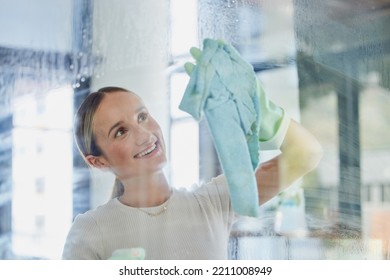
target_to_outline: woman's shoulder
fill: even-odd
[[[213,190],[216,188],[223,188],[227,187],[227,183],[226,178],[223,174],[218,176],[214,177],[208,181],[204,182],[196,183],[190,186],[184,187],[175,187],[174,189],[176,196],[185,195],[201,194],[205,192],[208,193],[210,189]]]
[[[86,211],[86,212],[78,214],[75,219],[75,221],[82,222],[86,223],[87,222],[97,221],[105,217],[110,216],[111,216],[112,212],[116,210],[118,207],[117,198],[112,198],[105,203],[100,205],[95,208]]]
[[[200,183],[199,190],[205,189],[204,190],[212,191],[216,190],[220,191],[222,190],[226,190],[228,186],[227,183],[227,181],[225,175],[221,174],[221,175],[214,177],[209,181],[201,184]]]
[[[229,197],[229,191],[225,175],[220,175],[209,180],[209,181],[194,185],[188,190],[190,194],[198,199],[205,200],[209,201],[213,203],[217,200],[218,201],[222,199],[225,200]]]

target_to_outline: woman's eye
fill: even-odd
[[[119,128],[115,134],[115,137],[119,137],[125,134],[126,130],[122,128],[120,130]]]
[[[138,118],[139,122],[145,121],[148,117],[148,114],[146,113],[140,113],[139,117]]]

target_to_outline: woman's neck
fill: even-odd
[[[124,204],[133,207],[152,207],[160,205],[166,201],[171,195],[171,190],[166,178],[162,171],[157,173],[149,174],[142,176],[135,177],[121,181],[124,186],[124,193],[119,197],[119,201]]]

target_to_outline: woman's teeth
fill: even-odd
[[[155,144],[152,145],[154,146],[150,146],[152,147],[142,152],[137,154],[135,157],[138,158],[144,157],[146,155],[150,153],[156,149],[157,145]]]

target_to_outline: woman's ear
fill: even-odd
[[[98,156],[89,155],[85,157],[86,161],[90,166],[100,169],[105,169],[109,168],[109,164],[108,163],[103,157],[99,156]]]

